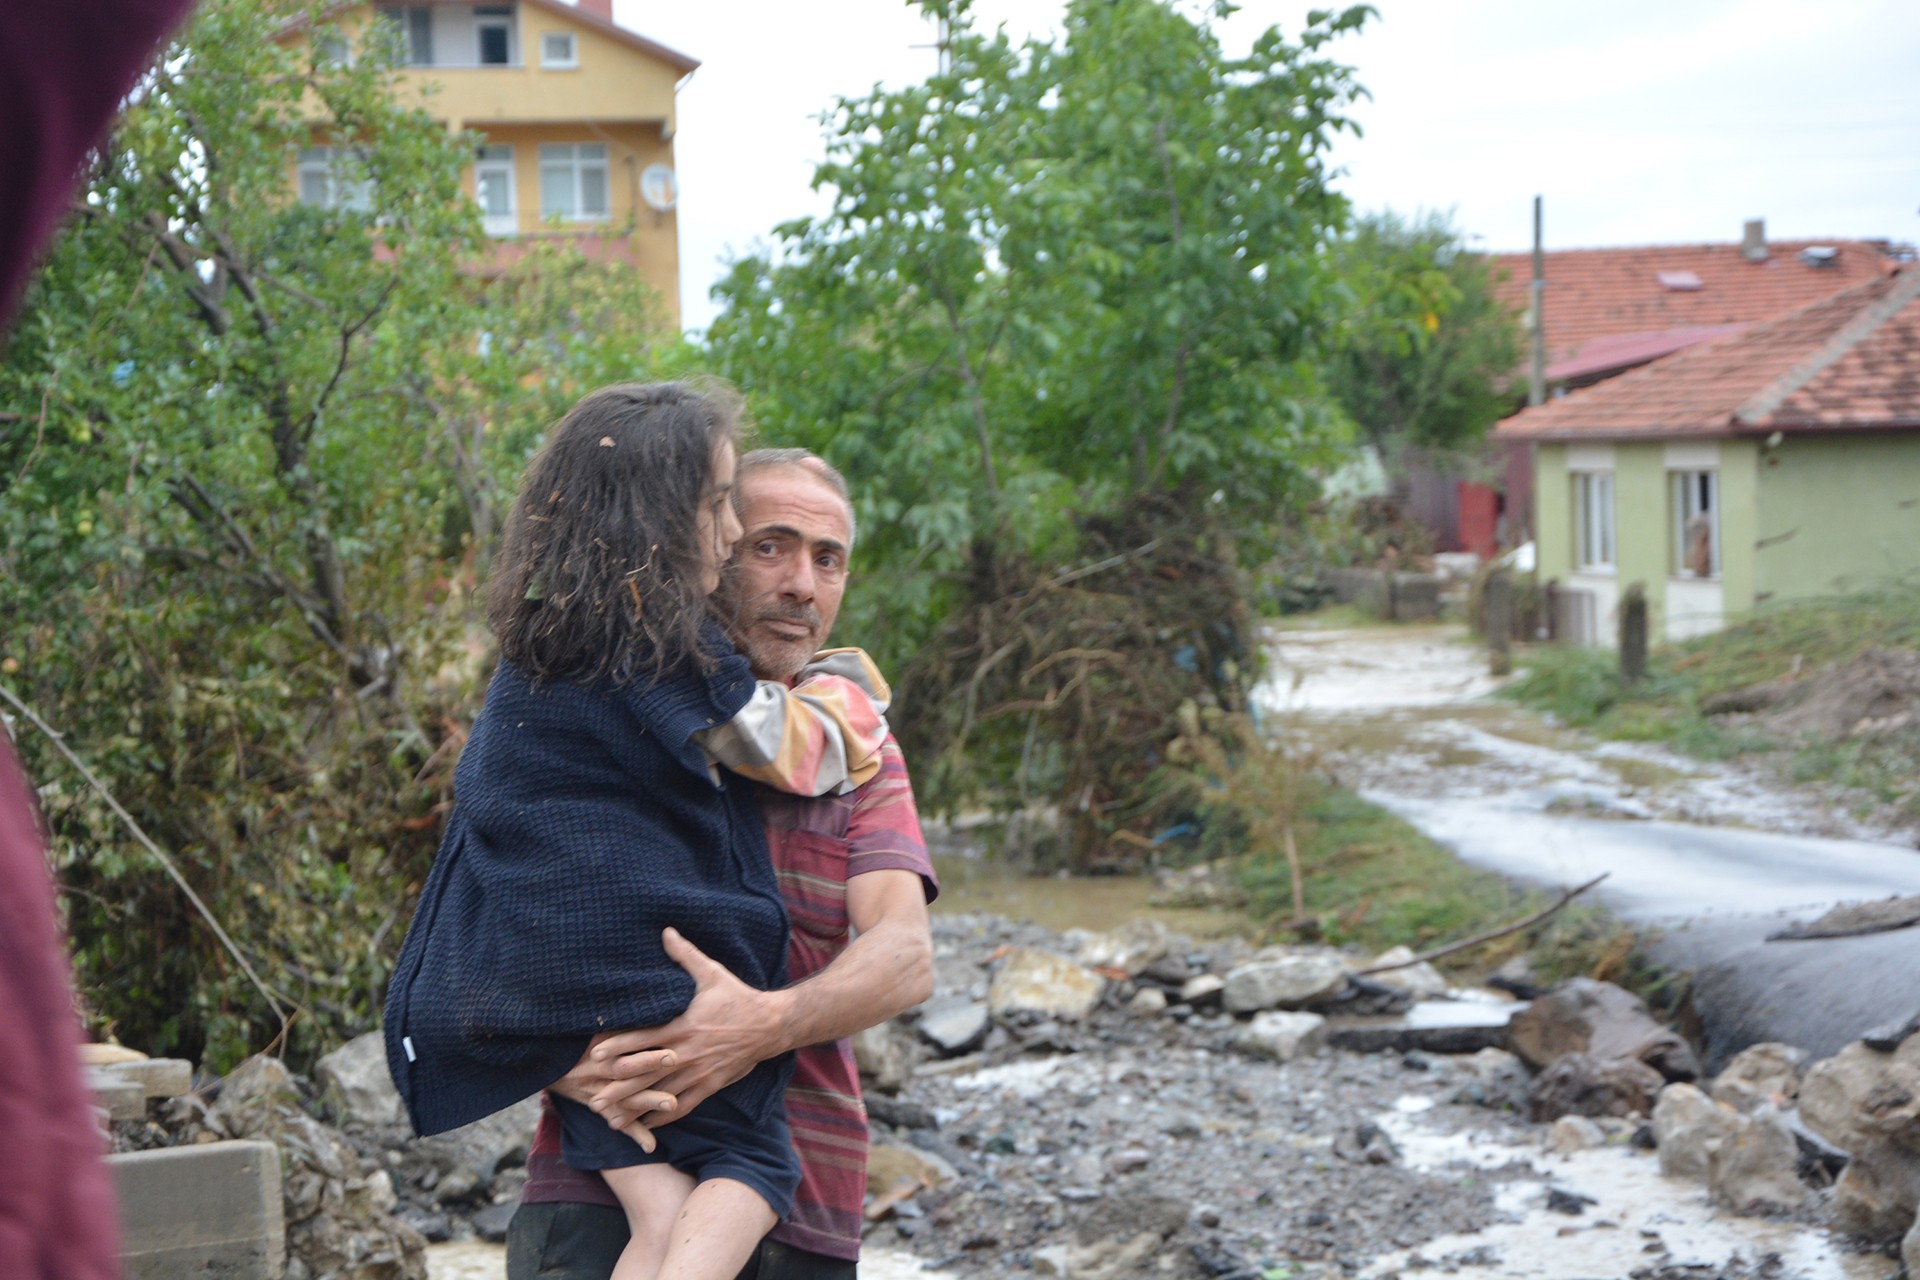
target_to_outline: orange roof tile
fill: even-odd
[[[1534,440],[1654,438],[1845,430],[1920,429],[1920,267],[1907,267],[1733,335],[1685,349],[1626,374],[1522,411],[1496,425],[1497,438]]]
[[[1887,273],[1897,265],[1886,242],[1852,240],[1794,241],[1768,243],[1768,257],[1758,262],[1746,260],[1738,243],[1560,250],[1545,252],[1543,321],[1549,363],[1572,361],[1595,339],[1768,320]],[[1531,253],[1491,254],[1496,294],[1517,313],[1530,306]],[[1835,251],[1828,265],[1814,267],[1801,259],[1803,251],[1824,246]],[[1668,287],[1662,275],[1684,287]]]

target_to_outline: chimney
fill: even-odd
[[[1769,253],[1765,236],[1765,223],[1763,218],[1745,221],[1741,248],[1742,256],[1748,261],[1757,263],[1767,260]],[[592,0],[582,0],[584,5]]]
[[[612,0],[576,0],[576,7],[583,13],[597,17],[609,23],[613,22]]]

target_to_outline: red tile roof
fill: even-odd
[[[1576,352],[1546,366],[1545,377],[1549,383],[1593,381],[1593,375],[1632,368],[1686,347],[1739,332],[1749,327],[1745,322],[1726,325],[1689,327],[1661,331],[1596,337],[1582,344]]]
[[[1518,413],[1495,427],[1498,438],[1539,440],[1657,438],[1851,430],[1920,429],[1920,268],[1911,266],[1725,338],[1691,347],[1634,371]]]
[[[1576,359],[1589,363],[1588,343],[1598,339],[1768,320],[1889,272],[1896,265],[1885,242],[1854,240],[1770,242],[1765,260],[1747,261],[1738,243],[1560,250],[1544,253],[1544,324],[1549,364]],[[1496,294],[1518,313],[1530,306],[1531,253],[1491,254]],[[1800,258],[1804,249],[1826,247],[1836,250],[1828,266],[1810,266]],[[1690,273],[1700,287],[1672,288],[1660,281],[1663,274],[1680,281]]]

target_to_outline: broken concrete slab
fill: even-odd
[[[1462,1000],[1458,1001],[1419,1001],[1402,1014],[1371,1017],[1336,1017],[1329,1020],[1329,1046],[1356,1052],[1373,1053],[1421,1051],[1444,1054],[1472,1054],[1488,1048],[1505,1048],[1508,1044],[1510,1020],[1527,1006],[1522,1003],[1498,1003]]]
[[[187,1274],[211,1280],[279,1280],[286,1269],[279,1154],[271,1142],[227,1141],[120,1154],[107,1158],[120,1205],[123,1261],[127,1280],[170,1280]]]
[[[101,1067],[91,1067],[86,1069],[86,1082],[94,1096],[96,1104],[106,1111],[111,1121],[140,1120],[146,1115],[146,1093],[138,1080],[122,1078]]]
[[[134,1083],[142,1089],[144,1098],[176,1098],[192,1092],[192,1064],[186,1060],[166,1058],[142,1058],[99,1065],[91,1068],[91,1072],[103,1078],[112,1078]]]

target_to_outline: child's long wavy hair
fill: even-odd
[[[505,528],[488,589],[487,616],[504,656],[540,683],[656,680],[685,663],[710,671],[713,659],[700,640],[701,623],[709,616],[697,523],[722,444],[737,442],[745,420],[739,397],[723,387],[664,383],[616,385],[588,394],[566,414],[530,463]]]

